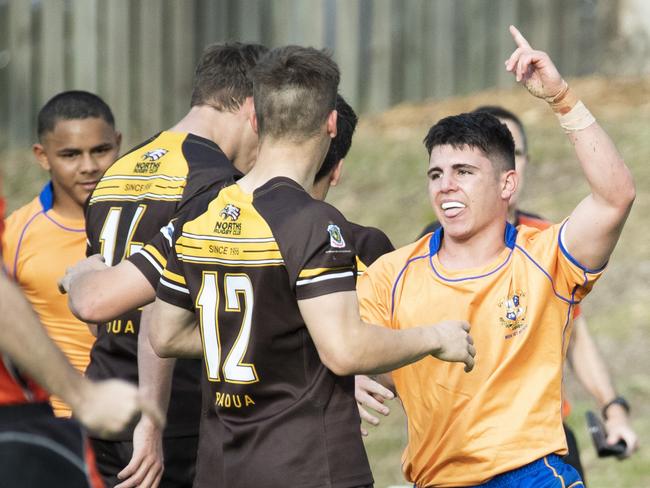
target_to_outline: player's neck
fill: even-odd
[[[248,174],[238,181],[239,186],[245,191],[250,193],[271,179],[277,177],[283,177],[290,178],[304,188],[307,192],[311,191],[316,174],[321,164],[328,147],[321,138],[314,138],[299,144],[289,141],[266,139],[260,143],[257,159],[254,167]]]
[[[485,266],[498,257],[505,247],[504,237],[505,229],[505,221],[488,226],[469,237],[460,239],[443,234],[441,246],[438,252],[438,257],[442,265],[451,270],[455,270],[470,269]]]
[[[194,106],[190,110],[180,121],[168,130],[172,132],[181,132],[190,133],[209,140],[218,145],[230,160],[232,160],[236,136],[234,129],[238,128],[232,121],[236,117],[235,113],[224,111],[220,111],[208,106]]]
[[[52,209],[58,215],[66,219],[75,220],[84,220],[84,211],[83,206],[80,205],[68,195],[60,191],[58,193],[55,187]]]

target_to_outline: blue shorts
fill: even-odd
[[[476,486],[482,488],[577,488],[584,488],[581,477],[575,469],[564,461],[557,455],[551,454],[519,468],[499,475],[487,482]]]

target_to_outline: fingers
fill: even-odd
[[[383,399],[389,400],[394,398],[393,392],[376,381],[364,375],[357,375],[355,378],[355,396],[357,396],[357,401],[365,402],[365,397],[360,399],[359,396],[365,394],[369,396],[371,395],[376,397],[379,396],[379,400],[383,402]]]
[[[464,321],[461,324],[462,329],[466,332],[469,332],[471,327],[469,323]]]
[[[115,488],[134,488],[142,486],[142,483],[148,472],[150,466],[147,464],[141,464],[142,459],[140,459],[136,465],[137,469],[134,473],[127,478],[121,476],[124,470],[118,474],[118,479],[123,479],[125,480],[115,486]]]
[[[379,425],[380,421],[379,418],[376,417],[371,414],[359,403],[357,403],[358,409],[361,419],[371,424],[372,425]]]
[[[464,370],[467,374],[468,373],[473,370],[475,362],[474,357],[470,356],[467,357],[465,361],[464,360],[465,366]]]
[[[531,49],[531,47],[527,40],[525,38],[521,33],[514,25],[510,25],[509,30],[514,40],[518,47]]]
[[[59,293],[62,294],[67,294],[67,288],[66,277],[64,277],[57,281],[57,285]]]

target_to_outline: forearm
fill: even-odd
[[[582,317],[578,317],[575,321],[574,328],[574,332],[568,354],[569,361],[580,383],[585,389],[597,402],[600,408],[601,408],[614,398],[616,395],[606,364],[588,331],[586,322]]]
[[[50,339],[31,307],[18,288],[6,278],[4,274],[0,273],[0,350],[8,355],[16,366],[26,373],[49,392],[60,397],[74,408],[79,403],[88,383],[70,364],[62,352]]]
[[[163,413],[167,412],[171,390],[172,376],[176,359],[172,358],[164,359],[158,356],[154,351],[149,340],[149,334],[151,329],[152,311],[153,305],[148,305],[142,310],[138,339],[138,351],[137,355],[139,382],[139,389],[143,398],[158,406]]]
[[[401,330],[394,330],[360,321],[354,326],[345,327],[349,331],[344,339],[345,349],[345,355],[339,365],[343,370],[340,374],[377,374],[389,372],[416,361],[431,354],[435,354],[441,348],[436,334],[431,334],[428,328],[418,327]]]
[[[96,323],[108,321],[127,312],[152,302],[155,297],[155,290],[146,278],[132,263],[125,261],[114,267],[77,273],[71,277],[68,287],[69,301],[69,306],[74,315],[83,321]]]

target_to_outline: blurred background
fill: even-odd
[[[618,389],[633,405],[633,424],[644,447],[650,438],[650,300],[650,165],[650,0],[633,0],[0,0],[0,161],[9,212],[31,200],[48,177],[34,164],[29,148],[35,140],[35,120],[38,109],[51,96],[64,89],[86,89],[100,94],[112,108],[125,139],[121,151],[171,124],[187,111],[194,66],[205,44],[228,40],[256,41],[271,46],[293,43],[331,49],[342,70],[341,92],[362,116],[345,168],[342,184],[331,191],[331,199],[351,220],[383,229],[397,246],[413,241],[433,216],[426,195],[426,152],[421,142],[429,127],[441,117],[487,104],[500,104],[520,115],[528,132],[531,158],[521,208],[557,221],[565,217],[588,190],[569,144],[544,102],[532,99],[505,71],[503,64],[514,48],[507,26],[515,23],[534,47],[545,50],[617,144],[636,178],[637,200],[608,271],[585,302],[584,313],[609,366]],[[584,411],[598,408],[568,373],[567,386],[574,410],[568,420],[577,433],[590,487],[650,488],[650,451],[645,447],[631,460],[597,459],[586,430]],[[405,442],[405,419],[395,403],[391,414],[366,440],[378,488],[404,483],[400,470],[400,455]]]

